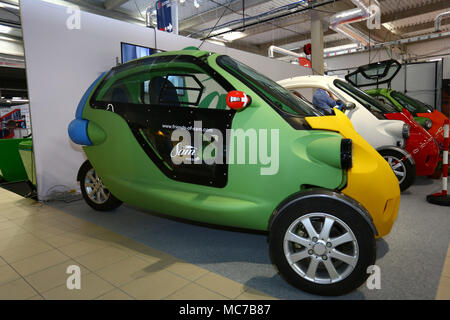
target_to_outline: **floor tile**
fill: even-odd
[[[109,246],[84,255],[80,256],[74,259],[91,270],[96,270],[103,267],[107,266],[124,259],[130,255],[124,251],[114,247]]]
[[[139,299],[162,299],[168,296],[189,283],[187,280],[169,272],[163,270],[151,274],[143,278],[138,279],[126,284],[120,287],[122,290],[133,297]]]
[[[134,299],[122,291],[118,289],[115,289],[95,299],[98,300],[134,300]]]
[[[16,280],[12,281],[0,286],[0,300],[21,300],[30,298],[38,294],[29,284],[28,284],[21,278]]]
[[[68,245],[57,248],[62,252],[70,257],[74,258],[97,250],[107,246],[107,244],[105,243],[92,243],[86,240],[81,240],[83,241],[78,241]]]
[[[2,221],[0,219],[0,231],[6,229],[13,227],[15,227],[19,226],[10,220],[4,219],[6,220]]]
[[[231,299],[235,299],[245,291],[245,287],[239,283],[219,275],[211,272],[210,272],[198,278],[195,282],[211,290],[227,297]]]
[[[4,264],[0,266],[0,286],[6,283],[16,279],[20,278],[20,275],[12,268],[8,265],[6,264]]]
[[[114,287],[107,282],[96,275],[92,273],[81,277],[81,287],[78,291],[78,289],[69,290],[66,285],[63,285],[42,293],[44,298],[50,300],[89,300],[94,299],[112,290]]]
[[[450,278],[448,277],[441,277],[436,297],[436,300],[450,300]]]
[[[236,300],[279,300],[271,296],[251,288],[247,288],[247,290],[236,298]]]
[[[99,276],[113,284],[117,286],[120,286],[124,284],[144,277],[150,274],[152,272],[147,270],[150,265],[149,262],[143,260],[133,256],[131,256],[123,260],[98,270],[96,272]]]
[[[0,251],[0,255],[9,263],[13,263],[24,259],[53,249],[51,246],[40,240],[34,242],[18,246],[15,246],[12,248],[5,249]]]
[[[14,268],[18,272],[23,276],[27,276],[34,273],[47,268],[61,263],[65,261],[69,260],[69,257],[54,249],[49,251],[35,255],[31,257],[21,260],[11,264]]]
[[[208,270],[202,268],[192,264],[180,261],[176,261],[168,266],[166,269],[167,270],[188,279],[192,281],[197,279],[209,272]]]
[[[86,239],[84,236],[81,236],[74,233],[67,232],[62,234],[57,235],[53,235],[45,238],[45,242],[49,243],[51,245],[57,248],[71,244]]]
[[[450,278],[450,257],[447,257],[444,264],[442,272],[442,276],[445,276]]]
[[[20,235],[28,233],[26,230],[17,226],[15,227],[11,227],[4,229],[0,232],[0,243],[4,241],[6,241],[10,238]]]
[[[0,240],[0,252],[2,251],[11,249],[20,246],[27,245],[31,245],[35,243],[39,242],[42,240],[29,233],[22,233],[24,234],[19,234],[8,238]]]
[[[164,299],[171,300],[224,300],[228,299],[226,297],[205,288],[195,283],[191,283],[186,286],[178,290]]]
[[[91,272],[73,260],[69,260],[32,274],[26,277],[27,282],[31,284],[34,288],[40,292],[44,292],[57,287],[65,284],[68,278],[71,274],[67,274],[67,268],[72,265],[80,266],[80,273],[82,277],[90,273]]]

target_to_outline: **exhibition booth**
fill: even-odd
[[[232,299],[355,299],[448,299],[450,223],[448,186],[449,118],[444,83],[450,75],[450,60],[405,62],[379,48],[376,63],[367,51],[352,52],[345,66],[341,55],[329,56],[319,73],[310,44],[294,50],[270,46],[268,57],[208,41],[210,37],[194,38],[89,12],[57,1],[20,0],[20,10],[28,99],[26,103],[0,109],[0,180],[3,187],[19,182],[28,187],[20,198],[0,190],[0,200],[11,213],[0,213],[0,227],[21,229],[4,239],[29,232],[37,244],[14,252],[8,241],[0,249],[0,259],[13,266],[42,299],[92,299],[104,296],[137,299],[193,298]],[[54,250],[58,263],[76,265],[96,280],[84,284],[94,290],[87,295],[65,291],[65,284],[46,285],[39,270],[24,266],[35,264],[26,252],[35,250],[37,256]],[[299,61],[293,65],[280,58],[283,54]],[[217,289],[222,281],[237,291]],[[70,247],[79,240],[80,247]]]

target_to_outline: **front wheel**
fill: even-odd
[[[407,159],[405,157],[401,152],[395,150],[391,150],[387,149],[388,150],[384,150],[378,151],[388,163],[391,167],[399,182],[401,192],[404,191],[410,187],[414,182],[416,175],[416,169],[414,165]]]
[[[80,182],[80,186],[83,198],[88,205],[94,209],[98,211],[111,211],[117,208],[122,205],[122,202],[111,194],[111,192],[104,186],[102,181],[88,160],[81,166],[79,174]]]
[[[367,268],[375,263],[376,255],[376,247],[374,234],[369,224],[363,217],[347,204],[330,199],[318,198],[313,198],[302,201],[281,213],[273,222],[269,237],[270,254],[273,262],[277,267],[281,275],[292,285],[304,291],[314,294],[332,296],[341,295],[356,289],[364,283],[368,277]]]

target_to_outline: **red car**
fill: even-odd
[[[400,110],[393,104],[385,100],[381,101],[371,96],[365,92],[361,91],[360,95],[364,96],[366,100],[372,102],[362,104],[375,115],[382,116],[391,120],[399,120],[403,121],[410,126],[410,136],[406,141],[404,148],[411,154],[416,166],[416,175],[421,176],[428,176],[433,174],[439,162],[439,147],[434,137],[417,122],[415,120],[412,114],[406,109]],[[401,69],[401,64],[393,59],[361,66],[355,71],[345,76],[345,79],[353,85],[359,88],[367,86],[378,86],[382,84],[389,84]]]
[[[403,112],[399,112],[390,110],[384,114],[387,119],[396,120],[402,120],[410,126],[410,136],[406,141],[405,149],[412,155],[416,165],[416,175],[421,176],[428,176],[433,174],[439,162],[439,148],[433,136],[415,121],[411,113],[404,108]]]

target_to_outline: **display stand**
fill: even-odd
[[[443,167],[442,188],[442,192],[433,194],[427,196],[427,201],[433,204],[444,206],[450,206],[450,196],[448,193],[448,165],[449,155],[448,157],[449,149],[449,120],[447,119],[444,125],[444,140],[443,163]]]

